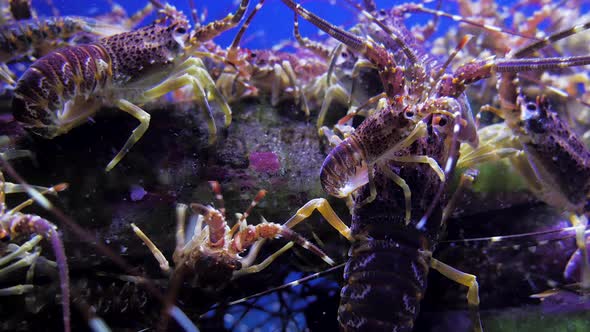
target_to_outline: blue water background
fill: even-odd
[[[241,46],[254,49],[269,48],[282,41],[293,41],[293,13],[279,0],[267,0],[261,10],[254,19],[245,36]],[[315,13],[335,24],[346,27],[352,26],[356,20],[357,11],[344,0],[304,0],[299,2]],[[53,0],[54,5],[59,9],[61,15],[75,15],[94,16],[110,12],[109,2],[105,0],[85,1],[61,0]],[[228,13],[233,12],[238,8],[240,0],[194,0],[199,14],[207,11],[205,23],[225,17]],[[147,0],[130,0],[116,2],[125,8],[130,15],[146,5]],[[302,34],[315,40],[323,38],[316,28],[305,22],[301,22]],[[234,29],[226,32],[214,41],[223,46],[230,45],[238,29]],[[34,5],[40,13],[48,15],[51,11],[45,0],[33,0]],[[409,20],[419,24],[423,24],[433,17],[428,14],[413,14]],[[186,13],[190,13],[189,0],[177,0],[170,3]],[[408,1],[376,0],[378,8],[389,8],[394,5],[407,2]],[[442,1],[442,9],[451,13],[457,13],[456,1]],[[448,18],[443,18],[437,32],[444,33],[444,28],[456,24]],[[502,0],[495,1],[502,5],[511,5],[516,1]],[[249,11],[254,7],[258,0],[251,0]],[[429,3],[427,7],[434,8],[435,4]],[[149,23],[150,17],[143,23]]]

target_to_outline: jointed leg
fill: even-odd
[[[140,121],[140,125],[133,130],[131,135],[126,142],[122,148],[117,154],[109,163],[106,167],[107,172],[111,170],[117,165],[128,152],[139,140],[143,135],[149,126],[151,116],[141,108],[124,99],[117,100],[116,106],[123,111],[128,113]]]
[[[443,171],[438,164],[433,158],[426,156],[409,155],[407,156],[395,156],[390,159],[399,162],[420,163],[424,163],[429,165],[439,177],[441,181],[445,182],[445,175]]]
[[[303,111],[308,118],[310,116],[310,112],[308,104],[307,99],[303,90],[299,85],[297,81],[295,73],[291,65],[288,61],[285,60],[280,64],[288,78],[290,83],[294,90],[296,104],[300,103]]]
[[[9,150],[4,152],[0,153],[0,157],[4,159],[5,160],[10,160],[25,157],[33,158],[31,157],[33,156],[30,150]]]
[[[259,241],[251,247],[250,252],[242,261],[244,264],[242,269],[235,271],[232,277],[234,279],[246,274],[256,273],[261,271],[267,267],[277,258],[292,247],[294,246],[294,242],[289,242],[280,249],[268,257],[262,262],[258,264],[254,265],[250,265],[254,259],[258,252],[263,242]],[[255,249],[254,258],[250,259],[250,255]],[[245,264],[244,261],[251,263],[249,264]],[[257,247],[258,242],[261,244]]]
[[[473,318],[474,330],[478,332],[483,331],[479,314],[479,287],[476,276],[471,274],[465,273],[454,268],[432,257],[430,252],[423,254],[430,256],[430,267],[451,280],[468,287],[467,300],[468,300],[469,308]]]
[[[31,188],[37,195],[45,200],[47,199],[42,195],[49,194],[56,194],[67,189],[68,185],[67,183],[61,183],[54,186],[48,188],[44,187],[34,186],[27,185],[27,186],[11,184],[10,183],[12,191],[6,191],[6,193],[25,192],[29,192]],[[21,203],[7,212],[9,214],[19,212],[26,207],[31,205],[35,201],[34,198],[31,198]],[[6,182],[5,185],[9,185]]]
[[[318,128],[322,127],[329,108],[333,100],[337,100],[341,104],[345,105],[345,104],[349,98],[348,92],[338,83],[334,83],[328,87],[325,93],[320,110],[318,114],[318,118],[316,124]]]
[[[247,225],[245,223],[246,220],[249,216],[253,208],[257,206],[260,201],[266,196],[267,192],[266,190],[262,189],[257,193],[257,194],[250,204],[246,211],[240,216],[236,224],[231,228],[230,233],[230,238],[237,230],[240,226],[240,230]]]
[[[353,98],[355,92],[358,79],[359,76],[362,69],[366,68],[371,69],[376,69],[375,65],[371,62],[367,60],[363,59],[358,59],[360,60],[356,61],[353,67],[351,77],[352,82],[351,85],[351,90],[349,96],[348,105],[349,109],[352,106]]]
[[[470,155],[466,155],[464,159],[462,155],[457,163],[457,168],[462,168],[474,166],[478,164],[494,161],[506,158],[518,157],[524,155],[524,151],[514,148],[497,148],[499,149],[494,149],[488,152],[478,151],[475,153]]]
[[[155,87],[150,89],[144,93],[143,98],[147,101],[157,98],[169,92],[174,91],[184,86],[191,85],[196,96],[201,103],[207,119],[210,133],[209,144],[214,144],[216,137],[216,128],[211,108],[208,101],[210,96],[217,102],[224,113],[225,119],[225,127],[229,126],[232,117],[231,110],[225,99],[218,90],[214,82],[205,68],[203,62],[199,59],[191,57],[177,67],[175,75]]]
[[[325,136],[328,141],[329,145],[332,147],[334,147],[340,144],[343,140],[343,139],[338,136],[338,135],[334,133],[334,131],[330,129],[326,126],[322,126],[319,130],[319,135],[320,137]]]
[[[387,97],[386,93],[383,92],[368,99],[363,104],[356,108],[352,106],[350,106],[349,110],[345,116],[338,121],[338,124],[343,124],[347,122],[355,116],[362,115],[369,116],[371,109],[368,107],[374,104],[377,104],[376,108],[373,109],[380,110],[387,106],[386,96]]]
[[[5,265],[12,260],[24,254],[28,254],[28,251],[32,250],[43,238],[41,235],[35,235],[33,238],[18,247],[18,249],[6,255],[0,259],[0,266]],[[0,272],[0,277],[1,277],[8,272],[4,273]]]
[[[414,143],[418,139],[427,135],[427,125],[422,121],[420,121],[408,135],[406,138],[397,143],[392,147],[388,150],[383,153],[375,162],[391,160],[393,157],[399,157],[394,154],[399,151],[404,149]]]
[[[476,148],[466,144],[462,145],[460,151],[460,157],[457,163],[457,168],[469,168],[481,163],[491,162],[506,158],[510,159],[525,158],[523,149],[518,137],[514,135],[511,129],[507,127],[505,123],[501,123],[485,127],[478,130],[478,134],[481,144]]]
[[[465,273],[454,268],[432,257],[430,259],[430,267],[437,271],[449,279],[468,287],[467,299],[469,306],[479,306],[479,297],[478,290],[479,288],[476,276],[471,274]]]
[[[242,18],[246,11],[249,4],[249,0],[242,0],[238,9],[235,13],[227,15],[226,17],[220,20],[214,21],[210,23],[203,27],[198,28],[195,32],[194,37],[197,41],[201,42],[210,40],[221,34],[221,33],[234,27],[240,22]]]
[[[571,224],[576,227],[576,244],[578,248],[574,255],[581,252],[581,257],[583,261],[581,267],[581,285],[583,290],[587,290],[590,289],[590,263],[588,255],[588,251],[586,245],[586,239],[585,232],[588,226],[588,219],[583,214],[581,217],[573,214],[570,217]]]
[[[165,257],[162,253],[157,247],[147,236],[146,234],[133,223],[130,224],[135,233],[144,243],[152,253],[159,264],[161,269],[165,272],[168,272],[170,269],[169,263]]]
[[[352,241],[349,228],[336,214],[326,199],[321,198],[311,200],[298,210],[288,221],[283,224],[284,227],[292,228],[302,221],[309,217],[313,212],[316,208],[320,213],[328,222],[335,229],[348,240]]]
[[[142,21],[154,11],[154,7],[153,7],[152,3],[147,3],[146,6],[139,10],[126,20],[125,21],[125,25],[130,29],[132,29],[138,26],[141,22]]]
[[[25,253],[24,256],[17,261],[1,269],[0,270],[0,279],[2,279],[7,275],[14,271],[25,267],[29,267],[34,264],[34,263],[39,256],[39,252],[36,252],[32,253]]]
[[[0,289],[0,296],[9,296],[20,295],[33,291],[34,287],[33,285],[29,285],[25,284],[26,285],[19,285],[11,287],[5,288]]]
[[[286,86],[285,81],[288,81],[288,78],[279,63],[273,65],[273,81],[271,91],[271,106],[277,106],[279,102],[279,96],[281,87]]]
[[[11,87],[15,87],[16,85],[15,77],[14,73],[10,70],[6,64],[0,64],[0,81],[1,81],[7,84]]]
[[[405,180],[401,177],[393,172],[390,168],[385,165],[380,167],[381,171],[389,178],[401,188],[404,194],[406,208],[405,219],[406,225],[410,223],[411,219],[411,191]]]
[[[184,247],[186,238],[185,231],[185,226],[186,214],[188,207],[186,204],[180,204],[182,203],[176,205],[176,216],[177,220],[176,235],[176,247],[175,252],[182,249]]]
[[[327,263],[334,266],[334,261],[320,249],[299,234],[284,225],[267,222],[264,218],[262,223],[255,225],[249,225],[236,233],[229,245],[230,253],[238,254],[250,247],[256,242],[262,239],[269,239],[278,237],[282,237],[289,241],[294,242],[315,254]]]

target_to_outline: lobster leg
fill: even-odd
[[[339,101],[337,102],[345,106],[350,97],[346,90],[339,84],[336,82],[326,89],[323,100],[318,116],[316,124],[320,132],[323,125],[324,121],[330,106],[334,100]]]
[[[0,81],[1,81],[7,84],[11,87],[12,87],[16,86],[15,75],[6,65],[6,64],[2,63],[1,65],[0,63]]]
[[[1,269],[0,270],[0,279],[4,278],[7,275],[16,270],[26,267],[33,267],[40,253],[36,252],[34,253],[24,253],[24,257],[21,258],[17,261]]]
[[[430,257],[430,267],[443,275],[449,279],[463,285],[468,287],[467,298],[470,309],[473,315],[474,331],[481,332],[483,331],[478,309],[479,303],[479,287],[476,276],[471,274],[465,273],[454,268],[432,257],[430,252],[424,254]]]
[[[131,115],[140,121],[140,125],[133,130],[131,135],[126,142],[122,148],[112,160],[108,164],[106,167],[107,172],[111,170],[118,164],[127,153],[139,140],[143,135],[148,128],[151,116],[146,112],[138,106],[124,99],[119,99],[116,104],[118,108]]]
[[[32,154],[31,151],[27,150],[11,150],[0,153],[0,157],[4,159],[5,160],[10,160],[24,157],[28,157],[32,158]]]
[[[292,228],[302,221],[309,217],[313,211],[317,209],[320,213],[328,222],[335,229],[348,240],[352,241],[349,228],[336,214],[327,200],[323,198],[318,198],[311,200],[298,210],[288,221],[283,224],[284,227]]]
[[[135,234],[144,242],[144,243],[152,253],[154,257],[158,262],[160,267],[164,272],[168,272],[170,269],[169,263],[168,261],[159,249],[149,238],[142,230],[133,223],[130,224]]]
[[[379,156],[374,162],[377,162],[381,160],[387,161],[397,156],[395,154],[401,150],[402,150],[413,144],[418,139],[427,135],[427,125],[421,120],[415,127],[408,135],[408,136],[399,142]]]
[[[267,267],[277,258],[292,247],[295,243],[291,241],[286,244],[281,248],[258,264],[249,266],[246,266],[239,270],[234,272],[232,278],[234,279],[242,276],[246,274],[256,273],[261,271]],[[258,246],[254,245],[250,250],[251,253],[254,252],[254,256],[256,256],[262,244],[262,242],[257,242],[261,244]],[[247,257],[243,260],[247,262],[250,260],[250,252]]]
[[[572,225],[576,227],[576,243],[578,248],[571,257],[569,261],[573,261],[576,255],[580,255],[583,260],[582,265],[581,277],[581,281],[582,289],[586,290],[590,289],[590,266],[587,247],[586,246],[585,231],[588,225],[588,220],[585,215],[580,217],[573,214],[570,217],[570,221]],[[570,264],[568,261],[568,265],[563,273],[566,273]]]
[[[19,285],[0,289],[0,296],[8,296],[21,295],[30,292],[34,289],[34,285],[28,285],[24,284],[26,285]]]
[[[395,156],[390,159],[398,162],[421,163],[428,164],[432,169],[439,177],[441,181],[445,182],[445,175],[439,164],[432,158],[427,156],[411,155],[405,156]]]
[[[184,247],[186,239],[185,236],[185,227],[186,213],[188,208],[189,207],[185,204],[180,203],[176,205],[177,228],[176,229],[176,247],[175,251],[180,250]]]
[[[235,13],[230,14],[224,18],[220,20],[214,21],[204,26],[197,29],[194,34],[194,38],[199,41],[207,41],[212,39],[221,34],[221,33],[234,27],[240,22],[246,12],[247,8],[249,4],[249,0],[242,0],[238,9]]]
[[[355,94],[361,72],[361,70],[367,69],[372,70],[377,70],[377,67],[371,62],[367,60],[363,59],[358,59],[353,66],[351,74],[351,86],[348,103],[348,107],[352,106],[353,98],[354,94]]]
[[[284,60],[281,63],[282,70],[288,78],[289,81],[294,90],[295,97],[296,103],[301,103],[301,107],[306,116],[309,118],[310,112],[307,100],[303,91],[301,87],[297,82],[296,76],[294,71],[291,65],[288,61]]]
[[[406,210],[405,215],[405,222],[407,226],[411,220],[411,191],[405,180],[401,177],[392,171],[389,167],[385,166],[386,167],[380,167],[380,170],[390,179],[402,189],[404,195],[405,201]]]
[[[479,287],[476,276],[471,274],[465,273],[454,268],[430,256],[430,267],[436,270],[443,275],[449,279],[463,285],[468,287],[467,300],[470,306],[479,306],[479,292],[478,294]]]
[[[20,256],[22,254],[24,254],[31,250],[42,240],[42,236],[38,235],[36,235],[31,239],[23,244],[16,250],[5,256],[1,258],[0,259],[0,266],[4,265],[13,259]],[[6,274],[3,269],[1,270],[0,271],[0,277],[1,279],[4,274]]]
[[[209,98],[208,94],[210,93],[213,99],[217,102],[224,113],[225,117],[225,126],[227,127],[231,122],[231,110],[225,99],[219,92],[204,66],[201,60],[191,57],[181,64],[176,69],[176,75],[144,93],[144,98],[146,101],[155,99],[169,92],[174,91],[184,86],[192,86],[194,92],[201,104],[206,115],[210,134],[209,139],[209,145],[215,144],[217,131],[213,117],[211,108],[208,102]]]

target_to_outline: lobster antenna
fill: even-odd
[[[417,56],[405,42],[392,30],[382,22],[380,21],[370,13],[361,7],[359,4],[352,2],[352,0],[346,0],[348,3],[358,9],[361,13],[364,16],[372,22],[379,26],[383,31],[387,33],[392,40],[399,46],[406,57],[407,57],[411,64],[415,64],[419,62]]]
[[[196,26],[199,22],[198,18],[196,5],[194,1],[195,0],[189,0],[189,6],[191,10],[191,16],[195,25]]]
[[[273,292],[297,286],[327,274],[335,271],[344,267],[347,263],[341,263],[327,269],[293,281],[270,289],[254,294],[226,303],[217,303],[210,307],[206,312],[202,313],[199,317],[202,318],[209,312],[218,308],[222,306],[231,306],[243,303],[249,300],[260,297]]]
[[[506,29],[496,26],[479,23],[475,21],[456,15],[445,12],[444,11],[431,9],[426,7],[422,4],[407,3],[397,7],[402,12],[421,12],[438,16],[448,18],[456,22],[468,24],[479,28],[485,30],[503,33],[527,39],[534,40],[540,40],[533,36],[524,34],[508,29]]]
[[[267,192],[266,190],[262,189],[261,188],[247,209],[242,215],[238,221],[238,224],[247,219],[247,218],[250,214],[253,208],[258,205],[259,202],[266,196]]]
[[[260,0],[259,2],[252,11],[246,19],[244,23],[240,28],[233,41],[230,47],[230,50],[228,53],[232,51],[231,50],[236,50],[233,52],[235,52],[239,49],[239,45],[243,36],[245,32],[249,26],[255,15],[262,7],[264,3],[265,0]]]
[[[222,194],[221,187],[218,181],[209,181],[209,183],[214,194],[219,207],[218,209],[221,213],[224,218],[226,217],[226,212],[223,195]]]
[[[165,6],[158,0],[149,0],[156,8],[163,9]]]
[[[521,58],[529,56],[533,53],[559,40],[563,39],[580,32],[586,30],[590,28],[590,21],[577,25],[573,27],[566,29],[560,31],[552,34],[533,43],[523,47],[515,51],[512,55],[513,58]]]

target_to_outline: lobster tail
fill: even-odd
[[[344,277],[347,282],[341,290],[341,300],[338,315],[341,326],[344,330],[361,331],[411,331],[416,317],[419,311],[420,302],[426,289],[426,282],[429,269],[427,259],[417,247],[411,244],[392,240],[372,240],[365,242],[357,242],[351,249],[351,257],[345,267]]]

